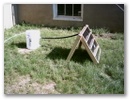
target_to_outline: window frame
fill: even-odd
[[[74,21],[83,21],[83,4],[81,4],[81,16],[70,16],[62,15],[58,15],[58,8],[57,10],[58,6],[57,8],[58,4],[53,4],[53,20],[61,20]]]

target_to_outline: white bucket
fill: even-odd
[[[38,30],[27,30],[26,33],[26,47],[29,49],[38,49],[36,48],[40,47],[40,43],[39,45],[40,39],[40,31]]]

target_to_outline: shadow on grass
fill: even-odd
[[[55,47],[47,56],[47,58],[54,59],[52,60],[58,59],[62,59],[66,60],[68,55],[70,51],[70,49],[59,47]],[[76,49],[76,52],[75,50],[74,54],[71,59],[72,60],[76,62],[82,63],[87,60],[91,61],[89,60],[91,60],[87,52],[85,51],[87,50],[81,49]]]
[[[26,43],[25,42],[22,42],[18,43],[13,43],[10,45],[17,46],[19,48],[26,48]]]

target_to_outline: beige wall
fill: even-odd
[[[114,31],[124,31],[124,12],[120,10],[117,6],[113,4],[114,5],[105,4],[107,5],[103,4],[105,5],[98,4],[100,5],[88,5],[84,6],[84,7],[86,14],[84,14],[84,19],[85,21],[83,22],[86,22],[91,26],[97,27],[95,26],[101,27],[105,27],[110,29]]]
[[[33,24],[41,24],[49,26],[53,26],[66,27],[74,26],[76,27],[81,26],[81,27],[85,25],[85,24],[89,24],[90,28],[99,28],[104,27],[108,28],[112,31],[119,32],[123,32],[124,30],[124,12],[120,10],[117,6],[113,4],[114,5],[105,4],[107,5],[101,4],[84,4],[83,12],[84,10],[83,17],[83,21],[67,21],[57,20],[53,20],[53,9],[52,4],[20,4],[18,9],[18,13],[19,21],[20,22],[24,21]]]

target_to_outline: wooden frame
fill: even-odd
[[[77,47],[83,44],[83,45],[91,58],[94,63],[99,63],[101,53],[101,49],[99,45],[95,39],[92,33],[92,29],[91,31],[88,25],[85,25],[78,35],[72,48],[67,58],[67,62],[68,60],[69,62],[72,57]]]

